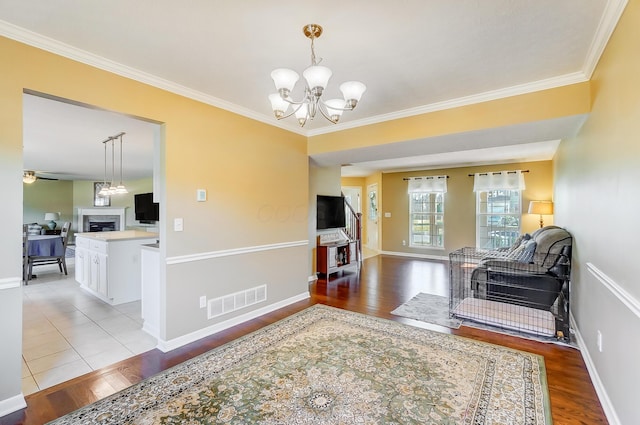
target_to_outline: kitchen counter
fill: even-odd
[[[76,246],[75,255],[75,279],[80,283],[81,287],[109,304],[116,305],[141,299],[141,255],[143,251],[142,246],[158,243],[158,233],[132,230],[123,231],[79,233],[75,235]]]
[[[134,230],[127,230],[123,231],[101,232],[95,232],[75,233],[75,238],[80,237],[97,240],[104,241],[134,240],[137,239],[147,239],[158,238],[158,233]]]

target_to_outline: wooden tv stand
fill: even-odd
[[[317,272],[328,277],[330,275],[342,271],[347,268],[357,267],[358,265],[356,254],[356,241],[343,240],[329,243],[317,243]]]

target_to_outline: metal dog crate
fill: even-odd
[[[449,310],[450,316],[493,326],[498,328],[556,338],[569,341],[569,293],[570,253],[535,255],[531,262],[523,263],[507,257],[504,251],[494,251],[465,247],[450,253],[450,301]]]

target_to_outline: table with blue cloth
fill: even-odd
[[[64,255],[64,249],[62,237],[59,235],[28,235],[28,256],[40,256],[55,257]]]

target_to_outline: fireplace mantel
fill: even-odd
[[[117,228],[114,230],[125,230],[125,213],[126,207],[87,207],[85,208],[78,208],[78,233],[89,231],[85,222],[86,217],[114,217],[117,221]]]

